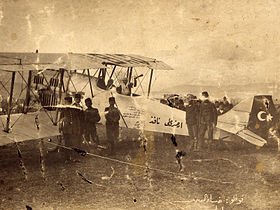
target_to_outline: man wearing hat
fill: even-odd
[[[61,110],[60,117],[59,131],[62,132],[63,137],[65,144],[66,147],[76,147],[76,143],[78,139],[80,134],[79,128],[79,124],[77,120],[75,120],[76,116],[77,118],[75,110],[72,108],[64,108]],[[72,103],[72,97],[69,96],[64,98],[65,102],[65,105],[71,105]],[[65,151],[66,155],[66,159],[69,160],[72,158],[72,151],[68,150]]]
[[[192,142],[191,141],[191,145],[190,149],[195,151],[198,149],[197,146],[198,134],[197,136],[198,130],[198,121],[199,109],[198,104],[196,100],[196,96],[189,94],[187,96],[187,101],[188,101],[187,105],[185,109],[186,113],[186,122],[188,130],[189,135]]]
[[[114,154],[115,152],[115,143],[117,140],[119,136],[119,126],[120,114],[119,110],[115,107],[115,98],[110,96],[109,101],[110,106],[105,108],[106,127],[106,133],[108,142],[110,142],[111,146],[111,154]]]
[[[78,138],[76,142],[76,147],[81,148],[83,140],[83,135],[85,131],[85,124],[83,108],[81,101],[82,97],[82,94],[79,92],[74,95],[74,103],[71,105],[81,108],[81,110],[75,110],[77,118],[76,116],[75,121],[77,121],[77,129],[78,129],[80,133]]]
[[[83,108],[82,104],[81,103],[82,96],[81,93],[76,93],[74,96],[74,103],[71,105],[76,106],[82,108]]]
[[[199,137],[198,145],[198,149],[205,145],[205,141],[204,139],[206,131],[209,131],[207,132],[208,134],[208,149],[210,149],[210,148],[213,143],[213,130],[214,128],[217,124],[217,111],[214,103],[213,103],[209,100],[209,96],[208,92],[204,91],[203,93],[202,91],[201,102],[199,109],[199,124],[198,139]]]
[[[90,98],[86,98],[88,99],[85,99],[85,103],[87,107],[87,108],[84,113],[85,121],[85,138],[90,144],[93,140],[96,144],[97,145],[99,145],[99,139],[97,135],[96,128],[96,123],[100,121],[101,118],[100,117],[98,109],[92,107],[92,101]]]

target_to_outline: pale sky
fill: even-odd
[[[260,0],[215,0],[124,0],[40,0],[0,0],[0,51],[33,52],[37,49],[41,52],[84,52],[137,54],[163,60],[176,70],[171,72],[156,73],[161,85],[169,86],[186,83],[215,85],[238,84],[278,80],[280,44],[279,40],[280,30],[280,1]]]

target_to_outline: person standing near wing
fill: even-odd
[[[198,149],[197,146],[198,134],[197,136],[198,130],[198,121],[199,109],[198,105],[195,100],[196,100],[196,96],[190,94],[189,93],[187,97],[188,103],[185,109],[186,113],[186,122],[188,130],[189,135],[191,140],[191,145],[190,149],[195,151]]]
[[[77,128],[77,124],[75,118],[76,115],[74,114],[76,113],[74,109],[69,107],[69,108],[66,107],[61,110],[60,117],[59,131],[62,133],[64,141],[65,146],[68,147],[72,148],[76,146],[76,143],[80,133],[78,129]],[[66,150],[65,152],[67,162],[68,161],[74,158],[71,150]],[[68,106],[72,104],[72,97],[69,96],[64,98],[65,102],[65,105]]]
[[[198,139],[199,137],[198,146],[198,150],[205,146],[205,139],[204,139],[206,131],[208,131],[208,140],[207,145],[208,149],[210,149],[212,144],[213,144],[213,130],[215,126],[216,128],[217,122],[217,111],[214,103],[213,103],[209,100],[209,96],[208,92],[204,91],[203,93],[202,91],[201,103],[199,107],[199,119],[198,117],[199,122]]]
[[[114,154],[115,152],[115,144],[119,136],[119,126],[120,114],[119,110],[115,107],[115,98],[110,96],[109,101],[110,106],[105,108],[106,127],[106,133],[108,142],[110,142],[111,146],[111,154]]]
[[[82,94],[80,93],[76,93],[74,97],[74,103],[72,105],[77,107],[81,109],[79,110],[75,110],[75,116],[76,116],[74,120],[77,126],[76,128],[79,132],[79,136],[76,141],[75,144],[77,148],[81,148],[82,144],[84,137],[83,139],[83,135],[85,132],[85,124],[83,108],[81,101],[82,97]]]
[[[101,118],[100,117],[98,109],[92,107],[92,100],[89,98],[88,97],[85,101],[87,108],[84,113],[85,121],[85,138],[91,145],[91,142],[93,142],[97,145],[95,146],[99,145],[99,139],[96,130],[96,123],[100,121]]]

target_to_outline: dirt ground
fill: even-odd
[[[175,158],[175,148],[169,137],[165,138],[162,134],[146,133],[148,140],[146,153],[138,140],[138,132],[123,130],[115,155],[109,155],[107,149],[88,148],[85,144],[83,148],[92,154],[78,157],[79,162],[69,162],[65,163],[62,149],[58,152],[49,152],[53,146],[45,141],[41,147],[39,139],[18,144],[22,158],[19,157],[17,148],[15,144],[0,148],[0,204],[1,209],[26,209],[26,205],[34,209],[280,209],[279,193],[280,185],[280,169],[279,165],[280,159],[275,148],[264,148],[258,149],[251,147],[232,149],[219,148],[211,151],[195,152],[188,152],[188,139],[181,137],[177,137],[178,149],[186,151],[186,155],[182,158],[183,170],[179,171],[180,167]],[[100,136],[101,144],[106,145],[103,127],[99,127],[98,132]]]

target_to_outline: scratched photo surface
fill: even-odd
[[[218,0],[88,0],[0,0],[0,163],[0,209],[201,209],[280,209],[280,130],[279,115],[280,109],[279,72],[280,2],[271,0],[236,0],[232,1]],[[93,109],[87,108],[90,97]]]

